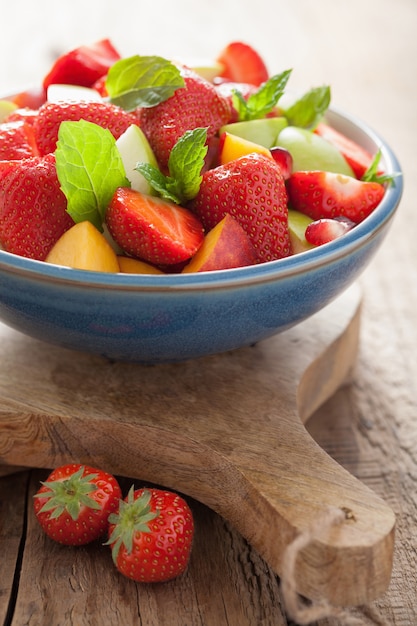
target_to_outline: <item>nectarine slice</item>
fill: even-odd
[[[272,159],[271,151],[268,148],[239,136],[227,132],[223,132],[220,138],[219,157],[219,161],[222,165],[241,157],[255,152],[260,153]]]
[[[118,256],[118,260],[121,273],[138,274],[162,274],[165,273],[148,263],[131,257],[123,256]]]
[[[188,264],[183,270],[183,273],[199,272],[228,269],[250,265],[257,263],[257,255],[248,235],[240,225],[231,215],[227,214],[215,227],[206,234],[202,245]]]
[[[46,258],[46,262],[58,265],[67,266],[76,269],[115,273],[119,272],[119,263],[115,252],[102,233],[89,221],[82,221],[74,225],[61,236],[50,251]]]

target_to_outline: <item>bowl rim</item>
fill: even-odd
[[[337,129],[346,122],[356,127],[359,132],[370,140],[376,150],[381,149],[381,160],[386,172],[390,174],[399,173],[393,183],[387,187],[384,197],[378,207],[364,220],[340,238],[321,246],[284,258],[256,265],[216,271],[181,274],[148,275],[96,272],[49,264],[10,253],[0,249],[0,272],[5,272],[55,284],[69,284],[82,288],[111,288],[111,291],[153,291],[158,292],[208,290],[252,285],[287,278],[313,270],[349,255],[366,243],[378,236],[380,232],[393,217],[399,204],[403,190],[403,173],[397,157],[382,136],[362,120],[335,107],[331,107],[326,114],[326,120]]]

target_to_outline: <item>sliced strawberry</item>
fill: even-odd
[[[46,90],[49,85],[54,84],[72,84],[90,87],[102,76],[107,73],[108,69],[118,60],[120,59],[120,55],[109,39],[103,39],[93,44],[80,46],[64,54],[57,59],[46,76],[43,81],[43,86]]]
[[[0,160],[10,160],[27,158],[38,155],[38,151],[33,127],[29,124],[23,121],[14,121],[0,124]]]
[[[52,247],[62,234],[75,223],[66,211],[67,203],[56,174],[55,159],[54,154],[43,157],[36,156],[31,158],[12,161],[2,161],[0,169],[0,243],[6,251],[19,255],[43,261]]]
[[[238,41],[229,44],[223,49],[217,58],[217,60],[224,68],[220,76],[234,82],[241,83],[248,83],[257,86],[268,80],[269,74],[264,61],[257,51],[251,45]]]
[[[198,194],[190,204],[191,209],[198,215],[207,231],[211,230],[228,213],[237,220],[250,237],[257,253],[260,263],[288,256],[291,251],[288,227],[288,218],[287,197],[284,178],[278,165],[272,159],[260,154],[252,153],[205,172]]]
[[[358,144],[352,140],[323,122],[319,124],[315,130],[316,133],[337,147],[351,167],[355,175],[360,180],[369,167],[373,160],[373,156]]]
[[[147,137],[161,168],[166,170],[170,152],[178,140],[186,131],[201,127],[207,127],[207,141],[209,145],[222,125],[230,122],[231,112],[228,99],[220,95],[212,84],[192,71],[186,68],[182,68],[181,73],[185,83],[184,87],[177,89],[171,97],[156,106],[142,109],[140,113],[140,124],[142,129]]]
[[[114,195],[106,213],[106,223],[110,233],[116,242],[127,254],[144,260],[156,265],[177,264],[192,257],[203,243],[204,235],[202,224],[190,211],[180,206],[157,197],[149,196],[128,188],[118,188]]]
[[[353,228],[356,225],[348,219],[321,218],[323,219],[316,220],[308,224],[305,233],[305,240],[311,244],[318,246],[332,241],[338,238]]]
[[[38,114],[38,109],[32,109],[28,107],[24,107],[16,109],[7,116],[5,122],[11,122],[22,121],[29,125],[34,126],[34,124]]]
[[[34,125],[37,143],[40,154],[44,155],[55,151],[60,124],[64,121],[77,121],[81,119],[92,122],[110,131],[116,139],[132,124],[138,124],[138,119],[135,114],[128,112],[113,104],[101,102],[75,102],[47,103],[40,108]]]
[[[290,203],[293,208],[309,216],[314,220],[344,216],[356,223],[360,222],[364,219],[378,206],[384,195],[385,190],[382,184],[374,182],[364,182],[351,177],[335,173],[319,171],[297,171],[287,180],[287,187]]]
[[[6,99],[11,101],[15,104],[20,108],[28,108],[36,110],[46,101],[46,92],[42,86],[38,87],[35,87],[18,93]]]
[[[104,98],[108,96],[107,88],[106,87],[107,73],[106,73],[95,81],[92,87],[94,89]]]

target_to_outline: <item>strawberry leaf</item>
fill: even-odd
[[[232,97],[233,106],[237,110],[239,121],[244,121],[263,118],[267,114],[273,109],[284,92],[287,83],[291,74],[291,70],[287,70],[279,74],[274,75],[261,85],[257,91],[245,99],[238,90],[234,90]]]
[[[320,121],[330,105],[331,97],[331,91],[329,86],[322,86],[310,90],[294,103],[289,108],[285,110],[285,115],[290,125],[308,129],[314,129]]]
[[[57,148],[55,153],[57,173],[61,188],[67,199],[67,210],[75,222],[88,220],[102,232],[105,213],[112,197],[118,186],[131,186],[125,174],[123,163],[114,138],[110,131],[90,122],[83,120],[62,122],[59,130]]]
[[[116,563],[120,549],[123,545],[129,555],[133,551],[134,537],[140,533],[151,533],[149,523],[159,516],[159,511],[152,511],[150,506],[151,494],[150,490],[144,489],[142,494],[135,498],[135,493],[134,486],[132,485],[125,500],[120,501],[118,513],[111,513],[108,519],[109,523],[114,526],[111,534],[108,540],[104,545],[112,545],[112,559]]]
[[[111,102],[130,112],[138,107],[152,107],[168,99],[179,88],[184,87],[184,81],[179,70],[173,63],[159,56],[145,56],[135,55],[115,62],[109,70],[106,80],[106,88]]]
[[[202,178],[201,172],[204,165],[204,160],[207,153],[207,128],[197,128],[185,132],[172,149],[168,163],[169,174],[165,175],[152,165],[148,164],[137,164],[135,169],[140,172],[160,196],[178,204],[182,204],[194,198],[199,190]]]

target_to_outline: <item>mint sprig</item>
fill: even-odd
[[[201,173],[208,148],[206,144],[207,136],[207,128],[197,128],[185,132],[179,139],[171,151],[168,163],[168,175],[163,174],[160,170],[148,163],[138,163],[135,167],[162,198],[181,205],[194,198],[199,190],[202,178]]]
[[[88,220],[102,232],[103,222],[107,208],[116,189],[121,186],[130,187],[116,142],[110,131],[90,122],[83,120],[62,122],[59,129],[57,147],[55,152],[57,176],[62,190],[67,199],[67,211],[76,223]]]
[[[138,107],[152,107],[166,100],[173,95],[177,89],[183,87],[185,83],[178,67],[166,59],[159,56],[147,56],[136,55],[121,59],[114,63],[109,70],[106,80],[106,88],[111,102],[128,111],[132,111]]]
[[[330,104],[331,98],[331,91],[329,86],[324,86],[311,89],[284,111],[284,114],[289,124],[290,125],[312,130],[314,129],[323,117]]]
[[[238,114],[238,121],[246,121],[265,117],[277,104],[284,91],[292,71],[293,70],[287,70],[271,77],[259,87],[257,91],[245,99],[239,90],[234,90],[232,97],[232,103]]]
[[[385,174],[379,169],[379,165],[382,153],[381,154],[381,150],[378,150],[373,159],[370,165],[363,175],[361,180],[367,182],[377,182],[382,184],[387,183],[393,183],[396,178],[402,174],[399,173]]]

